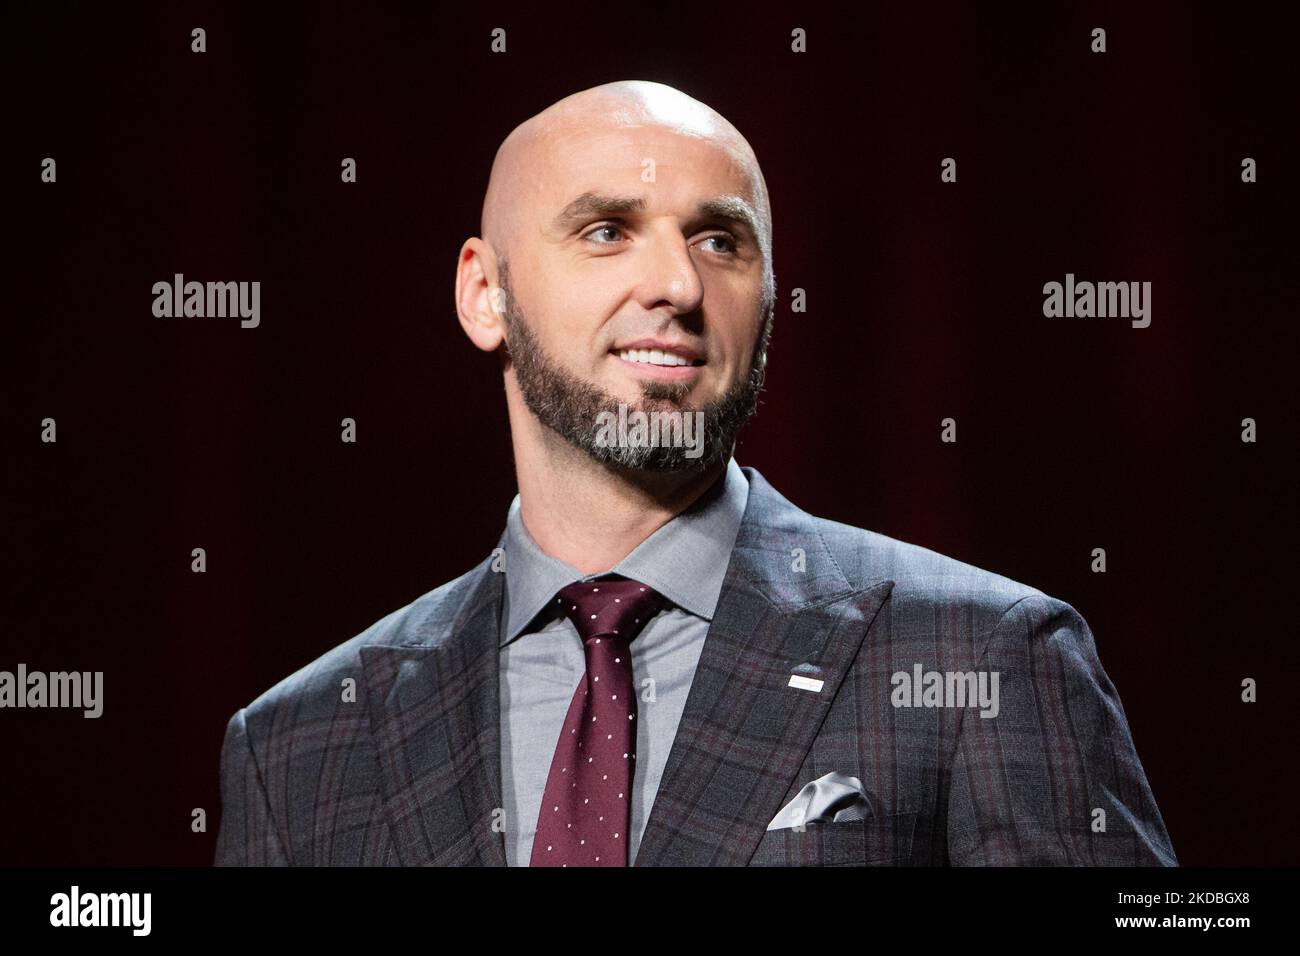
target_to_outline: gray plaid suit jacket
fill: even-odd
[[[882,535],[810,516],[779,495],[754,468],[745,467],[751,490],[725,582],[634,865],[1177,865],[1171,842],[1140,763],[1117,692],[1098,660],[1091,631],[1074,608],[1031,587]],[[470,572],[420,597],[271,688],[229,719],[221,759],[222,814],[216,853],[217,865],[506,865],[501,825],[497,631],[504,583],[489,557]],[[894,707],[892,674],[922,671],[999,673],[999,713],[984,719],[975,707]],[[826,820],[769,832],[767,823],[810,782],[833,772],[861,780],[869,812],[861,819]],[[795,670],[823,681],[821,692],[789,686]],[[355,701],[344,700],[346,680],[355,681]]]

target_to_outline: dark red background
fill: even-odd
[[[681,88],[729,116],[755,147],[773,197],[779,306],[764,400],[736,453],[805,510],[911,541],[1034,585],[1081,610],[1120,692],[1149,778],[1183,864],[1296,863],[1295,434],[1296,208],[1282,188],[1295,173],[1295,32],[1257,9],[1138,5],[825,8],[802,2],[783,13],[742,5],[566,5],[561,13],[461,5],[461,12],[292,7],[56,6],[6,15],[9,314],[4,337],[6,474],[1,669],[104,670],[106,713],[0,710],[0,863],[209,863],[219,818],[217,762],[226,720],[243,703],[375,620],[474,565],[494,546],[515,488],[499,369],[460,333],[451,299],[456,250],[476,229],[494,148],[514,125],[566,94],[615,78],[655,79]],[[1153,324],[1043,318],[1041,285],[1069,272],[1086,279],[1153,282]],[[260,280],[262,324],[153,318],[151,285],[177,272],[202,280]],[[58,185],[38,182],[42,157],[58,159]],[[358,159],[359,183],[339,183],[341,157]],[[1109,53],[1089,53],[1091,27],[1107,28]],[[942,157],[958,159],[958,184],[939,183]],[[58,419],[58,445],[38,441],[43,417]],[[1240,182],[1241,157],[1258,159],[1260,182]],[[508,54],[488,52],[494,26],[508,29]],[[339,442],[342,417],[359,421],[359,443]],[[208,53],[189,52],[191,27],[207,28]],[[794,26],[808,30],[808,54],[788,51]],[[939,442],[941,418],[958,420],[958,443]],[[1259,703],[1240,703],[1242,678],[1259,681]],[[1107,549],[1109,572],[1089,572],[1091,548]],[[189,572],[191,548],[207,549],[208,573]],[[1259,421],[1258,444],[1238,440],[1245,416]],[[208,809],[208,833],[190,833],[192,808]],[[807,289],[808,313],[788,311],[792,288]]]

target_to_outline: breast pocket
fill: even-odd
[[[750,862],[750,866],[901,866],[909,863],[916,812],[905,812],[864,820],[822,823],[809,823],[803,831],[791,828],[767,831]]]

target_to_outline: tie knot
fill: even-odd
[[[558,591],[556,600],[574,623],[584,643],[594,638],[616,636],[627,642],[632,641],[653,615],[664,607],[664,599],[657,591],[639,582],[620,576],[612,576],[594,580],[577,582]]]

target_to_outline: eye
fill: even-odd
[[[590,240],[594,237],[609,233],[615,233],[619,235],[611,240],[601,239],[594,239],[599,244],[612,244],[618,241],[622,233],[622,227],[618,225],[609,223],[605,223],[598,226],[582,236],[585,239]]]
[[[733,255],[737,252],[734,238],[727,234],[720,234],[706,237],[703,242],[719,242],[724,244],[724,248],[714,250],[729,255]]]

